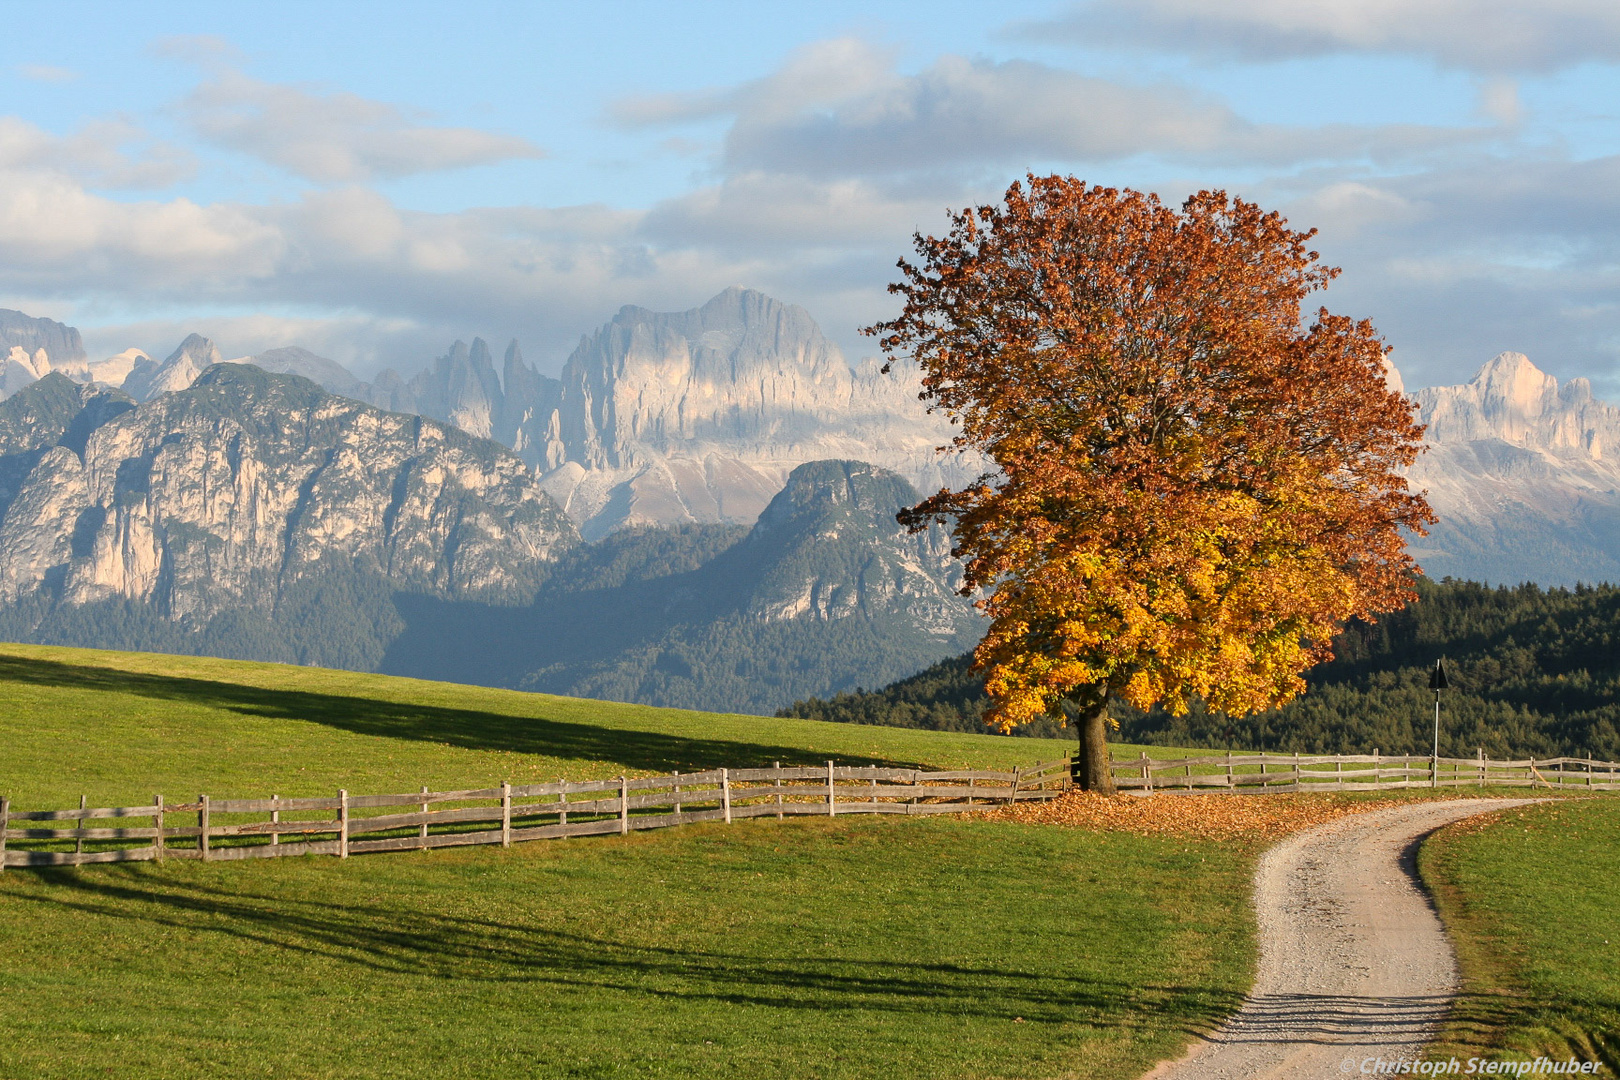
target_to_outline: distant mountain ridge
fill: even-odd
[[[384,411],[325,391],[309,380],[231,362],[209,365],[190,387],[138,402],[118,390],[50,373],[0,404],[0,638],[320,664],[663,704],[768,712],[798,697],[886,681],[972,645],[979,633],[978,615],[955,591],[958,572],[942,530],[907,534],[893,516],[918,495],[902,477],[865,463],[827,460],[798,467],[755,525],[621,531],[599,545],[586,545],[527,464],[503,447],[428,418]]]
[[[1468,384],[1420,389],[1415,394],[1429,447],[1408,473],[1413,487],[1425,490],[1440,520],[1428,537],[1413,539],[1411,550],[1428,575],[1513,584],[1526,580],[1555,585],[1620,581],[1620,409],[1594,398],[1589,381],[1574,378],[1562,387],[1520,353],[1504,352],[1488,362]]]
[[[980,472],[976,459],[934,453],[953,435],[948,421],[929,414],[918,398],[920,373],[904,362],[885,375],[875,359],[851,366],[805,310],[749,289],[729,288],[697,309],[669,314],[628,306],[575,349],[557,379],[542,375],[526,363],[515,340],[507,347],[500,372],[485,341],[458,342],[411,379],[387,369],[366,383],[333,361],[292,346],[241,359],[267,370],[310,377],[329,391],[392,411],[423,415],[506,445],[543,475],[543,484],[590,539],[627,526],[703,523],[751,524],[799,464],[824,459],[865,460],[899,473],[925,491],[965,482]],[[223,355],[212,341],[194,333],[161,362],[136,351],[85,368],[83,375],[118,383],[137,402],[186,388]],[[19,388],[44,373],[29,366],[14,379]]]
[[[499,367],[485,341],[458,342],[411,379],[386,370],[369,383],[307,349],[282,348],[249,359],[271,370],[308,376],[334,393],[396,412],[421,414],[504,444],[538,472],[541,483],[589,540],[633,526],[753,522],[797,466],[811,460],[866,460],[899,473],[923,491],[970,481],[980,470],[978,460],[933,452],[951,438],[952,427],[918,402],[919,372],[902,363],[885,376],[875,360],[849,365],[804,310],[752,290],[732,288],[693,310],[666,314],[628,306],[576,348],[557,379],[536,372],[511,342]],[[1429,429],[1429,448],[1409,473],[1414,485],[1428,491],[1441,520],[1429,538],[1415,538],[1412,549],[1427,573],[1502,582],[1530,580],[1551,584],[1620,579],[1620,410],[1596,399],[1583,378],[1560,386],[1519,353],[1502,353],[1464,385],[1422,389],[1413,396]],[[212,342],[193,334],[161,363],[136,350],[74,370],[123,387],[139,401],[188,386],[221,355]],[[14,393],[56,367],[49,355],[15,345],[0,374],[0,394]],[[10,312],[16,340],[72,349],[77,330]]]
[[[286,585],[337,555],[399,587],[451,597],[523,600],[533,596],[540,566],[577,541],[577,533],[519,459],[495,446],[429,420],[392,414],[326,393],[311,382],[240,365],[215,364],[187,388],[138,405],[118,391],[79,386],[55,372],[0,405],[0,600],[36,598],[77,606],[110,600],[139,602],[172,621],[200,629],[222,612],[244,608],[273,611]]]
[[[821,686],[824,694],[889,681],[977,643],[983,623],[968,601],[954,591],[961,574],[943,529],[909,535],[895,523],[895,511],[916,501],[917,493],[902,477],[864,463],[830,460],[800,465],[750,529],[721,525],[626,529],[564,555],[530,607],[498,608],[423,602],[408,611],[411,628],[392,646],[381,670],[441,678],[459,678],[538,691],[682,707],[768,713]]]

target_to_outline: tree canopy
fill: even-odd
[[[1280,216],[1217,191],[1194,194],[1177,211],[1150,194],[1087,185],[1073,177],[1031,177],[1010,187],[1001,203],[953,212],[945,237],[916,236],[917,264],[901,259],[903,309],[897,318],[868,328],[889,356],[912,356],[924,370],[924,398],[960,425],[956,446],[984,453],[995,469],[960,491],[942,490],[901,515],[914,528],[936,519],[951,524],[969,590],[992,622],[974,657],[992,704],[987,719],[1002,730],[1068,712],[1081,722],[1083,783],[1109,789],[1103,725],[1108,696],[1181,714],[1195,700],[1218,712],[1241,715],[1275,706],[1303,690],[1302,671],[1330,655],[1330,639],[1347,620],[1397,609],[1411,597],[1413,565],[1398,530],[1420,531],[1434,517],[1401,475],[1422,447],[1413,405],[1385,384],[1385,345],[1370,323],[1319,311],[1302,326],[1301,303],[1337,275]]]

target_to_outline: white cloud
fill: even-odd
[[[1371,316],[1390,341],[1409,385],[1455,382],[1467,377],[1486,359],[1505,348],[1524,352],[1558,376],[1620,380],[1620,258],[1620,156],[1582,162],[1477,159],[1426,172],[1392,177],[1329,181],[1285,200],[1280,190],[1272,192],[1296,225],[1320,225],[1317,245],[1326,259],[1347,269],[1327,294],[1328,306],[1358,316]]]
[[[192,156],[181,148],[152,139],[131,123],[116,120],[92,122],[71,135],[57,136],[14,116],[0,116],[0,170],[13,169],[55,171],[70,174],[101,188],[163,188],[190,176],[196,168]]]
[[[1591,61],[1620,61],[1620,7],[1611,0],[1245,0],[1092,0],[1061,19],[1020,28],[1023,36],[1045,40],[1061,37],[1089,47],[1124,44],[1143,48],[1258,61],[1358,52],[1419,56],[1444,66],[1490,74],[1548,72]]]
[[[183,106],[196,133],[209,142],[257,157],[298,176],[322,184],[352,183],[543,156],[545,151],[527,139],[468,128],[432,126],[415,122],[396,106],[343,92],[320,94],[299,87],[262,82],[233,71],[221,70],[190,94]]]
[[[993,62],[946,55],[914,76],[895,72],[889,57],[857,41],[824,42],[795,54],[772,75],[728,90],[622,100],[613,112],[621,123],[637,126],[673,125],[728,114],[736,117],[726,137],[722,163],[728,172],[764,171],[824,177],[897,174],[942,169],[1019,168],[1041,161],[1094,164],[1147,156],[1183,162],[1279,166],[1319,160],[1394,160],[1497,136],[1496,128],[1443,128],[1414,125],[1333,125],[1306,127],[1251,123],[1217,100],[1177,85],[1126,85],[1028,61]]]

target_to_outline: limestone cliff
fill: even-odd
[[[283,588],[334,558],[367,569],[400,588],[449,597],[521,601],[531,596],[547,562],[578,536],[521,460],[504,449],[428,419],[392,414],[325,392],[309,381],[235,364],[216,364],[185,388],[140,404],[50,375],[0,406],[0,599],[40,595],[65,605],[115,599],[150,603],[170,619],[199,626],[220,611],[237,608],[273,609]]]
[[[916,371],[904,366],[885,376],[873,360],[852,368],[805,311],[756,292],[733,287],[691,312],[657,313],[629,306],[577,348],[563,369],[560,404],[546,432],[544,484],[591,537],[625,525],[753,521],[799,464],[840,457],[868,461],[893,470],[927,491],[977,475],[978,465],[933,452],[951,436],[947,422],[927,414],[916,398],[920,384]]]
[[[1440,520],[1429,537],[1414,539],[1412,551],[1430,577],[1455,576],[1507,584],[1528,580],[1551,584],[1620,580],[1620,409],[1595,399],[1587,379],[1572,379],[1562,387],[1520,353],[1504,352],[1485,364],[1469,384],[1421,389],[1415,395],[1429,448],[1409,473],[1413,487],[1425,490]]]
[[[191,386],[206,368],[223,360],[220,351],[212,341],[198,334],[190,334],[164,361],[158,362],[144,356],[134,361],[120,388],[137,401],[148,401],[162,394],[183,390]]]

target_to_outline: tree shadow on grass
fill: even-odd
[[[804,748],[738,740],[684,737],[644,731],[607,728],[577,722],[293,690],[267,689],[199,678],[126,672],[114,669],[29,658],[0,656],[0,682],[127,694],[228,710],[244,715],[307,721],[359,734],[451,745],[463,749],[535,754],[570,760],[612,762],[630,769],[657,772],[724,767],[745,767],[808,762],[814,755]],[[922,763],[849,755],[841,762],[912,767]]]
[[[42,872],[38,879],[45,888],[14,894],[12,899],[51,906],[77,917],[103,917],[183,930],[189,936],[215,934],[389,975],[482,982],[524,983],[679,1000],[705,1000],[799,1010],[849,1010],[1072,1024],[1109,1028],[1142,1028],[1144,1014],[1155,1016],[1154,1028],[1205,1032],[1238,1008],[1242,995],[1214,988],[1154,984],[1022,967],[1017,957],[984,965],[830,955],[808,956],[762,948],[754,953],[648,945],[559,929],[378,904],[354,905],[222,889],[196,882],[149,879],[150,869],[104,873]]]

